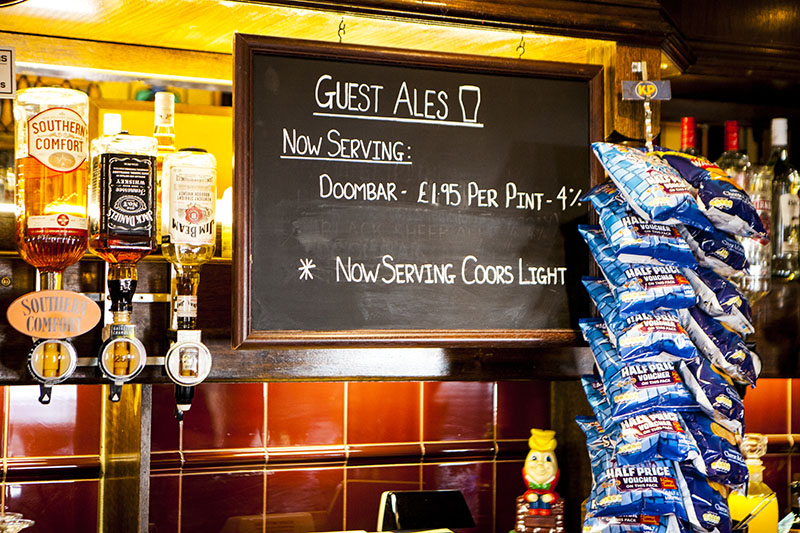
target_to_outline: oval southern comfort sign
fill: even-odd
[[[98,305],[85,295],[65,290],[46,290],[24,294],[11,303],[7,310],[7,318],[12,327],[22,334],[38,338],[55,339],[66,338],[78,336],[91,330],[99,321],[101,317],[101,311]]]

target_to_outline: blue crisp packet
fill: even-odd
[[[697,259],[699,265],[706,267],[724,276],[734,276],[748,267],[748,265],[743,246],[734,238],[719,230],[705,231],[694,228],[678,226],[678,230],[689,245]]]
[[[704,158],[678,152],[657,152],[665,160],[680,173],[683,178],[698,189],[698,202],[701,210],[716,228],[735,235],[757,238],[765,242],[769,242],[769,236],[748,195],[721,168]]]
[[[680,533],[681,531],[677,523],[677,518],[673,515],[660,516],[642,515],[635,516],[625,516],[607,517],[587,516],[583,525],[582,533]]]
[[[611,247],[604,237],[601,229],[596,226],[582,225],[578,228],[610,286],[619,306],[620,317],[625,318],[635,314],[648,313],[657,309],[680,309],[695,305],[697,299],[694,290],[679,267],[668,265],[649,265],[629,264],[618,261]]]
[[[699,405],[701,410],[725,428],[737,435],[743,434],[744,410],[741,398],[735,389],[729,377],[718,370],[705,358],[701,357],[694,360],[684,362],[677,367],[687,387]]]
[[[632,209],[640,216],[648,220],[669,224],[684,224],[709,230],[713,227],[710,221],[701,213],[688,184],[676,171],[656,155],[619,145],[596,141],[592,146],[593,151]]]
[[[701,451],[706,468],[706,473],[709,480],[729,487],[742,489],[747,485],[749,474],[745,460],[739,448],[737,436],[721,426],[702,413],[685,413],[683,417],[687,427],[694,437]]]
[[[592,513],[594,517],[609,516],[641,515],[656,516],[673,514],[682,519],[688,519],[684,495],[689,493],[677,463],[659,459],[635,465],[618,465],[612,457],[602,470],[598,468],[593,472],[596,483],[596,489],[593,494]]]
[[[757,354],[749,349],[739,335],[726,327],[721,323],[698,308],[694,307],[680,311],[681,320],[688,334],[700,352],[736,382],[754,386],[761,369],[761,361]]]
[[[630,263],[687,266],[696,266],[696,260],[688,245],[673,226],[662,224],[644,219],[631,210],[612,182],[608,181],[595,187],[582,197],[582,201],[591,200],[599,215],[600,225],[606,238],[620,261]]]
[[[692,505],[686,507],[689,521],[695,530],[719,533],[731,533],[732,525],[727,499],[720,491],[722,488],[711,482],[704,476],[696,471],[690,466],[681,463],[681,470],[690,493]]]
[[[682,325],[679,316],[673,311],[663,310],[645,314],[633,315],[625,319],[620,318],[616,302],[604,279],[584,277],[582,281],[609,329],[611,340],[615,343],[622,361],[676,361],[696,358],[699,354]]]
[[[615,443],[612,436],[607,434],[596,417],[589,417],[577,416],[576,422],[582,430],[586,436],[587,442],[587,447],[589,454],[591,463],[593,467],[602,466],[609,458],[613,454]]]
[[[673,363],[657,362],[624,364],[620,361],[616,350],[611,343],[601,319],[579,319],[579,325],[585,338],[590,345],[596,362],[601,374],[606,396],[611,406],[611,417],[616,423],[631,416],[658,410],[682,410],[699,408],[678,374]]]
[[[750,305],[747,299],[738,289],[734,283],[706,268],[698,266],[694,269],[685,268],[683,271],[698,296],[698,306],[709,315],[713,316],[738,333],[742,335],[754,333],[752,322],[752,313]]]

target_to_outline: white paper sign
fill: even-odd
[[[15,77],[15,52],[14,47],[0,46],[0,99],[5,98],[14,98],[16,90]]]

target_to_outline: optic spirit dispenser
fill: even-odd
[[[213,257],[215,249],[216,162],[214,156],[201,149],[189,148],[164,156],[162,185],[163,199],[161,227],[162,241],[162,254],[173,265],[174,273],[172,287],[173,303],[171,317],[171,329],[175,330],[175,342],[165,356],[165,367],[168,375],[176,384],[176,418],[181,421],[184,412],[190,408],[195,386],[206,378],[211,369],[211,353],[201,341],[201,333],[197,328],[197,294],[201,266]]]
[[[38,270],[39,303],[44,297],[49,302],[80,301],[81,295],[65,291],[62,295],[52,291],[63,291],[63,270],[78,261],[86,251],[88,234],[87,206],[88,96],[80,91],[62,88],[30,88],[19,92],[14,105],[16,128],[16,244],[22,258]],[[52,314],[41,318],[41,324],[63,324],[62,332],[41,330],[33,333],[29,327],[26,331],[34,335],[34,344],[29,355],[28,367],[33,376],[40,382],[40,402],[49,404],[52,386],[67,379],[77,366],[77,353],[69,338],[92,328],[96,323],[85,323],[76,328],[71,327],[71,318],[57,315],[64,309],[41,310]],[[9,320],[13,323],[10,307]]]
[[[112,381],[109,400],[119,401],[122,383],[132,379],[145,367],[146,351],[143,345],[135,336],[135,327],[131,322],[132,304],[137,282],[137,262],[156,249],[156,140],[151,137],[134,136],[123,133],[99,137],[92,142],[92,174],[89,199],[90,238],[89,248],[108,263],[107,286],[111,302],[112,322],[104,327],[102,344],[98,358],[99,367],[105,376]]]

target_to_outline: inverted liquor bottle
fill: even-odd
[[[165,156],[163,189],[164,201],[162,215],[162,254],[174,267],[177,273],[174,300],[173,329],[196,329],[197,305],[197,292],[201,266],[212,258],[215,250],[216,164],[214,156],[200,149],[190,148]]]
[[[681,122],[681,144],[680,151],[692,155],[699,155],[700,153],[696,144],[696,123],[694,117],[682,117]]]
[[[16,127],[16,243],[22,258],[40,271],[41,289],[61,289],[61,277],[64,269],[78,261],[86,251],[88,232],[87,210],[88,96],[80,91],[61,88],[31,88],[19,92],[14,104]]]
[[[800,274],[799,247],[800,237],[800,199],[797,194],[800,189],[800,174],[789,161],[788,146],[788,123],[786,118],[777,118],[772,120],[772,150],[767,164],[773,170],[772,206],[772,272],[774,276],[789,280],[795,279]]]

